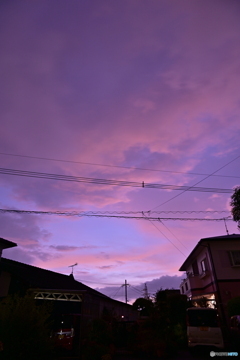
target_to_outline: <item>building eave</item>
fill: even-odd
[[[201,251],[201,247],[204,246],[206,246],[207,243],[210,243],[216,241],[236,240],[240,241],[240,235],[236,234],[230,234],[232,235],[228,235],[218,236],[214,237],[202,238],[197,244],[186,259],[179,269],[179,271],[186,271],[188,266],[189,266],[190,262],[193,257],[196,257],[197,253]]]

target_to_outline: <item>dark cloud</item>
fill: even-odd
[[[8,249],[4,251],[3,256],[4,257],[17,261],[28,264],[30,264],[34,265],[37,259],[38,260],[45,262],[53,258],[53,254],[50,253],[45,251],[40,247],[38,247],[33,250],[29,250],[29,248],[21,247],[15,247],[17,248]]]
[[[107,253],[103,251],[101,251],[99,255],[98,256],[98,257],[103,258],[107,260],[111,258],[110,257],[109,253]]]
[[[42,221],[38,216],[27,214],[18,214],[2,213],[1,211],[0,216],[1,237],[2,237],[15,242],[19,245],[23,245],[30,248],[38,247],[40,241],[48,241],[51,236],[50,232],[42,227]]]
[[[35,258],[33,255],[24,249],[17,247],[18,248],[13,248],[4,250],[3,253],[3,257],[6,258],[24,263],[32,265],[33,263],[34,265]]]
[[[106,265],[104,266],[99,266],[98,268],[102,270],[107,269],[109,269],[115,266],[113,265]]]
[[[74,251],[80,249],[88,249],[97,248],[97,246],[79,246],[57,245],[56,246],[52,245],[51,244],[50,248],[58,251],[64,251],[62,252],[69,251]]]

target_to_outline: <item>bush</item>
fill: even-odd
[[[229,317],[236,315],[240,315],[240,297],[235,297],[228,301],[227,306],[228,313]]]
[[[110,324],[105,321],[101,319],[94,319],[89,325],[89,329],[87,329],[87,337],[84,342],[82,351],[84,360],[100,360],[104,356],[110,355],[114,351],[113,346],[113,341],[112,330]]]
[[[50,333],[48,320],[50,316],[49,304],[40,305],[38,306],[32,296],[28,295],[22,297],[15,295],[4,298],[0,303],[0,340],[3,345],[3,349],[0,354],[2,359],[7,360],[11,360],[16,359],[21,360],[32,359],[30,360],[50,359],[52,348],[50,338]]]

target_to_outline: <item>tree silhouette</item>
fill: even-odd
[[[238,227],[240,230],[240,186],[239,186],[235,188],[234,192],[231,197],[231,203],[230,201],[231,208],[232,206],[231,212],[233,216],[233,220],[237,222],[238,223]]]

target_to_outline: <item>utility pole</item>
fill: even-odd
[[[144,299],[150,300],[149,299],[149,297],[148,290],[146,282],[143,290],[144,294]]]
[[[125,283],[121,286],[123,287],[124,285],[125,289],[125,303],[129,302],[128,301],[127,296],[127,286],[129,286],[129,284],[127,284],[127,280],[125,280]]]

